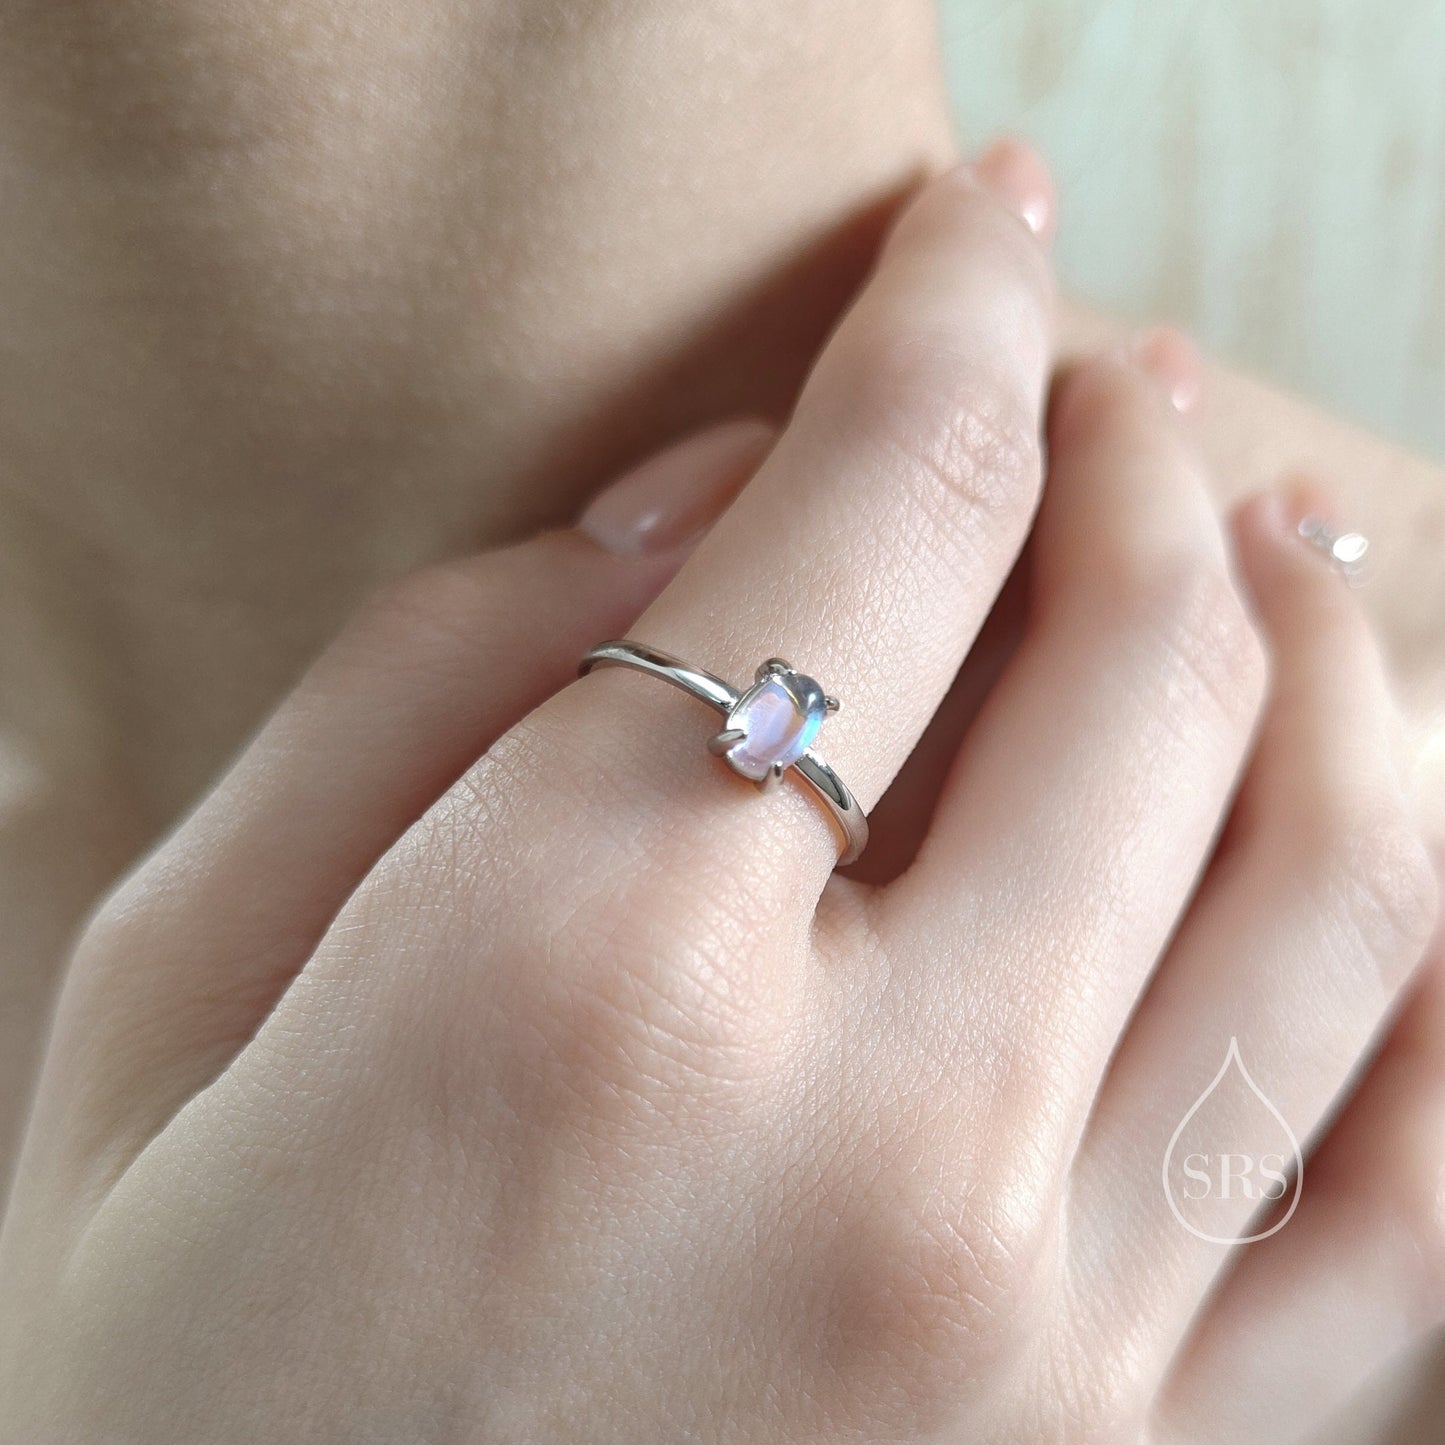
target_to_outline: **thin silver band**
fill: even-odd
[[[585,653],[578,668],[580,677],[599,667],[620,665],[662,679],[726,716],[734,710],[743,694],[738,689],[709,672],[696,668],[665,652],[636,641],[621,639],[602,643]],[[868,823],[857,800],[835,771],[811,750],[805,750],[787,769],[795,772],[821,802],[837,826],[842,840],[838,866],[855,861],[868,843]]]

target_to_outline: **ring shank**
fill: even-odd
[[[739,690],[716,676],[663,651],[629,639],[617,639],[601,643],[584,654],[579,665],[579,677],[599,667],[616,666],[633,669],[665,681],[726,716],[733,710],[742,695]],[[839,867],[851,863],[862,853],[868,838],[868,825],[860,804],[835,771],[811,750],[807,750],[789,767],[821,802],[839,831],[842,843],[838,860]]]

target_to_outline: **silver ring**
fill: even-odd
[[[579,666],[579,677],[603,665],[627,667],[664,680],[724,715],[726,725],[707,742],[708,750],[766,791],[792,770],[823,804],[841,833],[840,867],[856,860],[867,844],[868,825],[858,801],[832,768],[809,748],[824,718],[841,707],[837,699],[825,693],[818,683],[780,658],[770,658],[758,667],[753,684],[742,690],[661,650],[626,638],[602,643],[586,652]]]

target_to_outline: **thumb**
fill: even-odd
[[[348,894],[413,821],[514,722],[574,676],[578,657],[596,640],[624,632],[674,573],[694,540],[755,470],[773,439],[768,425],[741,419],[698,433],[641,465],[597,497],[578,525],[497,551],[439,564],[393,583],[367,604],[315,663],[212,793],[102,907],[80,943],[57,1023],[48,1070],[89,1095],[86,1133],[128,1157],[156,1133],[188,1097],[213,1079],[250,1037],[315,946]]]

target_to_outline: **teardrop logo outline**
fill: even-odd
[[[1297,1138],[1280,1112],[1259,1087],[1243,1062],[1236,1037],[1232,1036],[1223,1064],[1177,1126],[1164,1153],[1161,1174],[1165,1196],[1174,1217],[1189,1232],[1205,1242],[1226,1245],[1254,1243],[1270,1237],[1287,1224],[1297,1208],[1302,1190],[1304,1167],[1302,1153]],[[1191,1120],[1220,1084],[1232,1062],[1250,1089],[1280,1125],[1290,1143],[1294,1162],[1294,1182],[1293,1195],[1287,1210],[1270,1228],[1252,1235],[1233,1237],[1211,1235],[1191,1224],[1184,1216],[1175,1199],[1170,1180],[1170,1162],[1179,1139]]]

